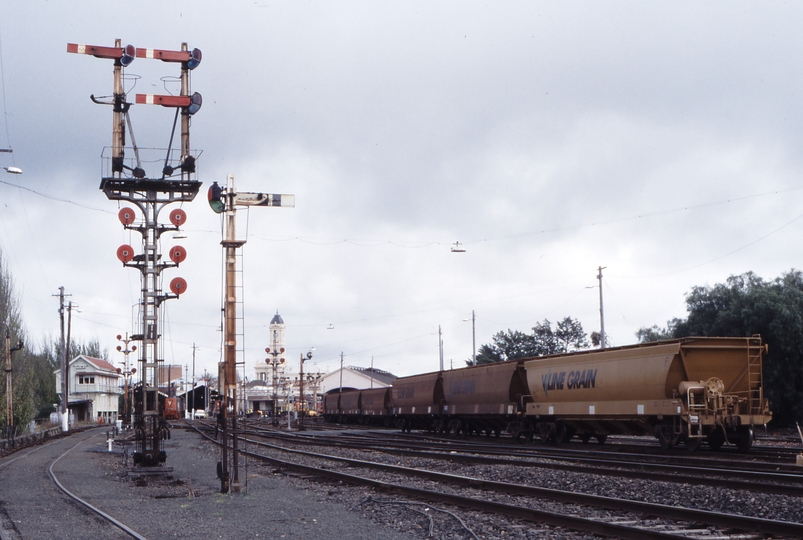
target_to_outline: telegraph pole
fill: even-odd
[[[342,393],[343,383],[343,370],[344,354],[345,353],[341,352],[340,359],[340,387],[339,392]]]
[[[440,371],[444,371],[444,362],[443,343],[441,326],[439,325],[438,333],[439,337],[439,351],[440,367]]]
[[[600,312],[600,345],[601,349],[606,348],[606,337],[604,323],[603,296],[602,281],[602,270],[608,268],[599,266],[598,269],[599,290]]]
[[[6,418],[7,438],[13,442],[16,432],[16,426],[14,422],[13,403],[13,384],[12,353],[23,349],[23,342],[20,338],[17,345],[13,347],[10,346],[11,338],[8,332],[5,339],[5,352],[6,391],[7,401]]]
[[[191,415],[191,419],[194,419],[195,415],[195,400],[196,380],[195,369],[196,351],[197,347],[193,342],[192,349],[192,398]]]
[[[69,362],[68,357],[69,353],[66,348],[65,340],[64,301],[65,296],[72,296],[64,293],[65,287],[59,286],[59,295],[52,295],[59,297],[60,333],[60,359],[62,379],[61,384],[62,397],[61,408],[62,418],[61,423],[63,432],[69,431],[69,423],[68,392],[69,388],[68,381],[68,368]]]

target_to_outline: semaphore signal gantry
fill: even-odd
[[[190,148],[190,119],[202,106],[201,94],[190,92],[190,73],[200,64],[202,56],[200,49],[191,49],[183,42],[180,51],[136,48],[132,45],[123,46],[119,38],[113,47],[73,44],[67,44],[67,52],[114,60],[112,96],[102,98],[90,97],[94,103],[112,106],[113,114],[112,146],[103,150],[103,171],[100,188],[110,200],[129,202],[139,209],[140,220],[136,211],[129,207],[122,208],[118,216],[125,229],[138,231],[142,237],[142,251],[139,255],[131,245],[120,246],[116,254],[124,266],[138,269],[141,273],[142,287],[140,306],[139,331],[130,338],[140,342],[140,382],[135,393],[134,418],[137,446],[134,456],[135,466],[146,467],[163,466],[167,455],[161,448],[161,441],[170,434],[158,397],[162,359],[159,344],[160,333],[159,318],[161,305],[164,300],[177,298],[188,288],[184,278],[176,277],[170,283],[170,293],[162,293],[160,276],[162,270],[177,267],[186,259],[186,251],[181,245],[170,248],[169,261],[161,261],[160,238],[164,232],[179,230],[186,220],[186,213],[180,208],[172,210],[169,215],[169,223],[159,224],[159,213],[171,203],[191,202],[196,196],[202,183],[196,179],[196,161],[200,154]],[[175,111],[168,149],[143,149],[136,145],[129,110],[134,103],[129,102],[124,87],[126,79],[123,69],[131,65],[136,58],[154,59],[180,65],[180,95],[135,94],[135,103],[159,105]],[[179,117],[181,121],[179,149],[172,148]],[[144,168],[155,164],[160,168],[149,172]],[[126,146],[126,133],[130,134],[131,146]]]

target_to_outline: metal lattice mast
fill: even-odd
[[[124,266],[138,269],[141,274],[140,333],[132,335],[130,339],[140,341],[140,385],[135,395],[134,418],[137,446],[134,456],[134,465],[157,466],[165,462],[166,454],[160,445],[168,430],[159,401],[160,369],[162,362],[159,344],[160,332],[159,315],[162,301],[177,297],[186,290],[186,282],[181,278],[174,278],[169,285],[172,294],[161,291],[160,278],[162,270],[178,266],[186,258],[186,251],[180,246],[171,247],[168,261],[161,261],[160,236],[167,231],[177,231],[187,218],[182,209],[170,211],[170,224],[159,224],[159,215],[166,206],[178,202],[191,202],[198,193],[201,183],[195,179],[195,153],[189,149],[190,116],[201,108],[200,94],[190,94],[189,72],[200,64],[201,52],[197,49],[190,51],[184,42],[180,51],[134,48],[131,44],[123,48],[119,39],[113,47],[68,44],[68,52],[91,55],[114,60],[114,91],[111,102],[91,98],[96,103],[111,105],[113,109],[113,140],[110,159],[104,151],[104,171],[100,186],[108,199],[129,202],[138,208],[141,221],[137,221],[137,212],[125,206],[117,215],[125,228],[139,232],[142,237],[141,253],[136,255],[133,246],[123,245],[116,252]],[[168,95],[136,94],[136,104],[155,104],[175,109],[176,116],[181,115],[181,149],[177,160],[172,154],[172,148],[162,149],[166,154],[160,171],[150,175],[142,166],[141,153],[131,132],[133,161],[126,157],[125,135],[127,126],[131,130],[129,111],[132,104],[127,101],[123,83],[123,69],[136,58],[156,59],[181,64],[181,90],[178,96]],[[148,163],[163,162],[149,159]]]

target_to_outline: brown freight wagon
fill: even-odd
[[[683,339],[530,359],[524,362],[532,400],[526,407],[526,417],[542,438],[562,442],[577,434],[584,441],[595,435],[602,443],[607,434],[653,434],[665,450],[682,441],[692,451],[704,441],[715,450],[727,441],[746,451],[752,445],[755,426],[768,424],[772,417],[762,386],[762,361],[766,348],[759,337],[741,338],[694,338]]]
[[[364,389],[360,391],[360,409],[361,417],[359,421],[364,424],[379,425],[390,425],[391,411],[391,387],[383,387],[372,389]]]
[[[462,369],[445,371],[441,373],[443,394],[441,411],[440,431],[469,434],[484,432],[489,436],[493,433],[497,436],[506,430],[518,435],[521,429],[521,421],[527,403],[530,399],[530,393],[522,361],[511,361],[500,363],[486,364]]]
[[[441,372],[434,372],[406,377],[400,377],[394,380],[392,388],[392,412],[400,428],[408,433],[412,428],[432,430],[436,420],[440,418],[441,404],[444,399]]]

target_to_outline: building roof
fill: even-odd
[[[105,360],[83,355],[79,355],[69,361],[70,367],[81,359],[95,368],[99,372],[108,372],[106,373],[117,375],[116,368],[112,364]],[[61,373],[61,368],[54,370],[54,373]]]
[[[105,360],[97,358],[81,355],[85,360],[94,365],[98,368],[102,370],[108,371],[112,371],[116,372],[116,368],[112,364]]]
[[[367,376],[384,384],[390,385],[397,377],[391,373],[378,369],[369,367],[367,368],[351,366],[345,368],[360,372]]]
[[[276,324],[283,325],[285,324],[282,318],[279,314],[277,309],[276,315],[275,313],[274,317],[271,319],[270,323],[271,325]]]

